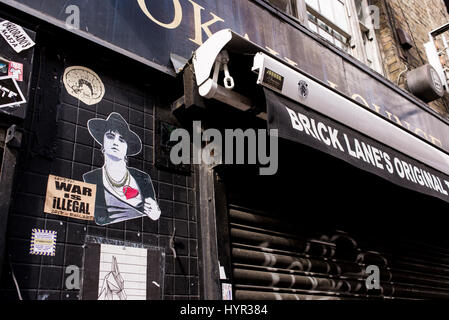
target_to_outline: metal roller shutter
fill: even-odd
[[[383,299],[434,299],[449,298],[449,250],[424,244],[407,241],[391,244],[382,244],[380,240],[352,239],[348,234],[339,231],[329,235],[298,232],[295,223],[266,214],[236,207],[230,206],[229,215],[234,291],[234,297],[238,300],[271,300],[280,299],[284,300]],[[370,265],[376,265],[380,268],[381,290],[367,290],[365,282],[368,275],[365,268]]]

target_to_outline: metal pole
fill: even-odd
[[[3,159],[1,166],[0,187],[0,275],[1,277],[2,267],[4,261],[6,241],[6,233],[8,217],[11,203],[11,197],[18,156],[18,152],[21,145],[22,137],[22,133],[17,130],[16,125],[12,125],[8,130],[6,135]]]

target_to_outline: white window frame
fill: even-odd
[[[347,39],[347,50],[341,49],[357,59],[378,73],[385,75],[382,62],[380,50],[373,24],[359,21],[358,13],[356,7],[355,0],[339,0],[345,5],[348,30],[344,30],[330,19],[308,4],[307,5],[306,0],[290,0],[292,9],[300,15],[306,7],[307,13],[305,17],[294,17],[304,21],[306,26],[311,29],[309,23],[315,24],[317,28],[321,28],[317,25],[309,20],[308,13],[320,20],[326,25]],[[368,0],[362,0],[362,6],[368,9]],[[366,41],[369,41],[369,43],[364,42],[364,33],[367,34]],[[371,13],[365,12],[365,16],[367,19]],[[338,1],[336,0],[323,0],[326,1]],[[330,41],[321,35],[326,41]]]

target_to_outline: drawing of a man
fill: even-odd
[[[101,145],[104,158],[104,163],[103,167],[84,174],[83,179],[86,183],[97,184],[97,190],[95,212],[95,220],[98,225],[106,225],[140,217],[147,216],[153,220],[158,220],[161,212],[156,200],[153,184],[149,175],[137,169],[128,167],[127,162],[128,156],[133,156],[139,154],[142,148],[142,143],[138,135],[130,129],[128,124],[119,113],[111,113],[107,119],[92,119],[88,121],[88,130],[92,137]]]

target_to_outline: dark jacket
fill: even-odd
[[[115,222],[108,211],[108,207],[106,204],[105,195],[105,191],[108,192],[103,185],[103,169],[100,168],[84,174],[83,177],[84,182],[97,185],[95,209],[95,220],[98,225],[106,225]],[[155,199],[153,184],[149,175],[141,171],[134,168],[128,168],[130,174],[135,180],[140,190],[143,202],[147,198]],[[133,207],[126,203],[115,197],[120,202],[125,206],[128,206],[139,211],[143,217],[144,213],[143,203],[138,207]]]

